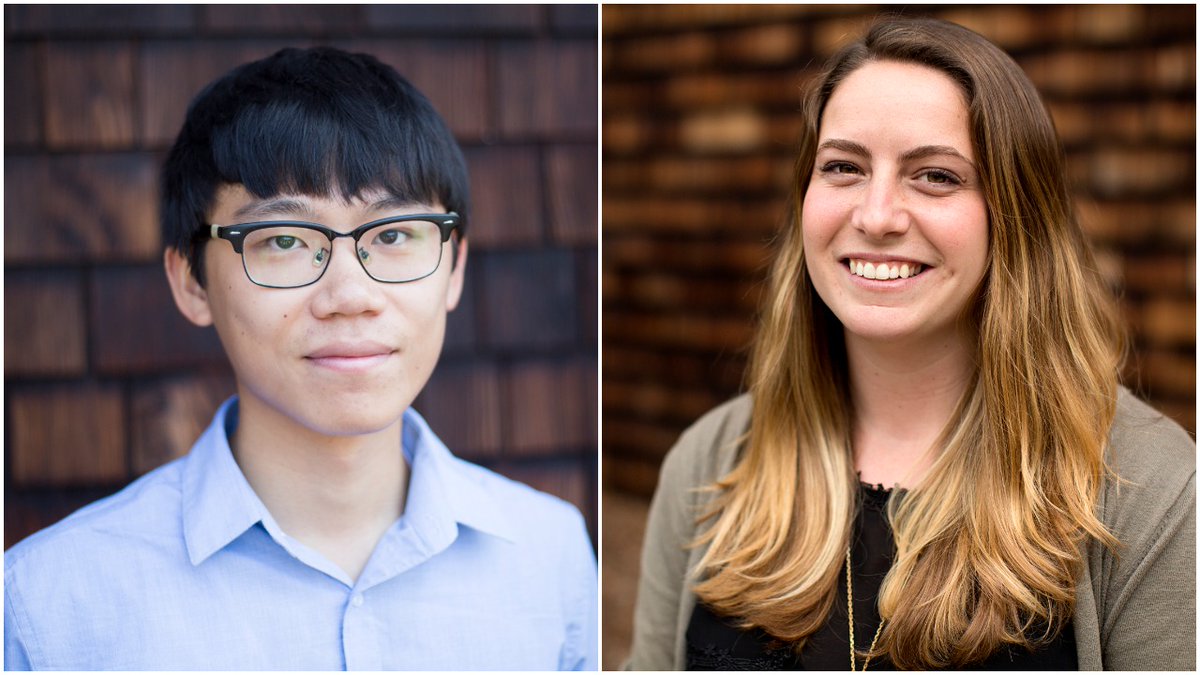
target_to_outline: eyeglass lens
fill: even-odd
[[[246,272],[255,283],[275,287],[295,287],[309,284],[319,279],[328,265],[332,252],[330,239],[320,231],[294,226],[278,226],[253,231],[247,235],[243,245],[243,259]],[[412,281],[432,274],[439,264],[442,250],[441,231],[437,225],[428,221],[404,221],[383,224],[364,233],[358,240],[357,253],[360,263],[370,276],[379,281],[396,282]]]

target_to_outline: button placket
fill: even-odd
[[[382,668],[382,656],[380,648],[378,617],[373,617],[369,609],[365,608],[365,594],[360,591],[353,591],[347,603],[343,619],[343,647],[346,666],[348,670],[378,670]]]

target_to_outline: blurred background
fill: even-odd
[[[432,100],[464,147],[473,195],[470,261],[463,304],[451,314],[442,361],[415,406],[455,453],[566,499],[580,508],[596,541],[597,167],[597,8],[593,6],[233,5],[9,6],[4,7],[5,61],[4,341],[5,547],[188,450],[223,400],[234,392],[232,377],[214,330],[194,328],[177,314],[161,266],[161,239],[156,211],[158,169],[196,92],[233,67],[289,46],[326,44],[374,54],[410,80]]]
[[[957,22],[987,37],[1016,58],[1047,101],[1063,141],[1083,226],[1094,240],[1105,277],[1119,293],[1133,348],[1122,376],[1125,384],[1195,434],[1195,83],[1195,6],[878,6],[773,6],[763,5],[607,6],[602,7],[602,191],[603,667],[616,669],[627,655],[644,518],[661,459],[684,428],[709,409],[742,390],[743,368],[773,235],[781,222],[800,127],[801,87],[835,51],[882,13],[929,15]]]

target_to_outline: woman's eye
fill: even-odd
[[[939,185],[958,185],[962,183],[958,178],[949,172],[938,170],[931,170],[924,173],[922,177],[929,183]]]
[[[822,172],[843,175],[858,174],[858,169],[854,165],[844,162],[831,162],[822,167]]]

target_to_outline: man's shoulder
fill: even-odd
[[[126,557],[134,553],[140,545],[162,546],[173,540],[182,547],[182,528],[180,516],[180,460],[176,460],[144,475],[115,494],[87,505],[57,523],[26,538],[5,552],[6,579],[21,569],[35,570],[38,577],[48,577],[70,565],[97,567],[105,565],[110,559],[106,554],[111,553]]]
[[[579,510],[569,502],[489,469],[454,456],[453,461],[463,479],[469,482],[488,498],[488,503],[502,510],[506,521],[519,530],[523,535],[554,538],[565,530],[576,531],[585,525]]]
[[[440,480],[450,481],[437,488],[448,493],[449,500],[436,508],[450,507],[468,525],[473,523],[520,540],[544,541],[586,530],[583,519],[578,509],[566,501],[455,455],[417,411],[411,408],[405,414],[405,447],[410,456],[416,481],[422,476],[441,476]],[[432,473],[422,473],[425,466]]]
[[[586,524],[580,510],[568,502],[476,464],[451,456],[456,477],[453,486],[471,494],[459,519],[460,562],[464,562],[479,582],[502,590],[483,593],[494,598],[512,598],[493,603],[493,609],[514,620],[534,608],[544,626],[536,632],[553,643],[560,668],[596,667],[597,564]],[[514,615],[511,610],[513,599],[521,607]],[[481,532],[470,531],[479,525]]]
[[[78,669],[65,665],[79,662],[56,660],[80,655],[71,645],[96,645],[97,634],[109,637],[157,599],[147,588],[157,584],[172,584],[169,572],[179,568],[179,561],[187,559],[183,538],[177,461],[152,471],[114,495],[94,503],[26,539],[5,552],[5,612],[6,630],[5,649],[15,668],[30,660],[53,668]]]

